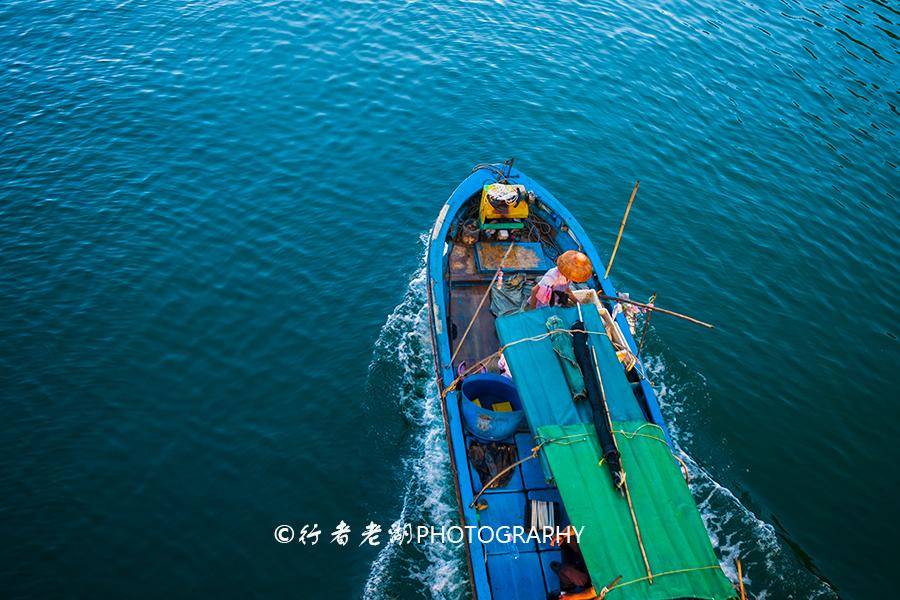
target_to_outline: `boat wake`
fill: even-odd
[[[761,518],[746,506],[731,490],[717,482],[708,471],[685,451],[692,441],[691,430],[682,423],[691,419],[688,401],[706,393],[703,374],[676,375],[661,355],[646,358],[648,375],[656,390],[673,442],[687,465],[691,477],[690,487],[723,569],[732,581],[737,581],[735,560],[740,558],[743,565],[745,586],[751,597],[761,600],[772,598],[838,598],[833,589],[802,565],[794,555],[786,549],[774,526]]]
[[[410,281],[404,298],[388,318],[378,338],[368,377],[387,378],[387,385],[396,390],[397,409],[405,416],[408,428],[408,446],[403,467],[404,488],[400,510],[395,522],[399,524],[440,525],[456,522],[457,512],[440,402],[434,377],[433,358],[428,328],[425,257]],[[403,545],[388,542],[381,550],[373,563],[364,588],[364,599],[371,600],[422,595],[423,591],[432,597],[449,600],[465,596],[468,590],[467,571],[461,548],[451,544]]]

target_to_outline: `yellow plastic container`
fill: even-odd
[[[504,221],[514,219],[526,219],[529,215],[529,208],[525,198],[526,188],[522,185],[516,185],[493,183],[483,187],[480,205],[479,217],[482,225],[488,224],[492,221]],[[496,206],[490,202],[488,197],[489,193],[501,195],[507,194],[512,195],[517,194],[520,199],[517,205],[515,202],[508,204],[501,203]]]

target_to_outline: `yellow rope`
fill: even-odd
[[[680,464],[686,484],[690,484],[690,473],[686,463],[683,459],[678,456],[673,452],[672,455]]]
[[[630,440],[637,436],[655,440],[662,443],[668,447],[669,445],[666,440],[655,436],[639,433],[641,429],[648,426],[655,427],[661,431],[663,429],[656,424],[647,422],[643,424],[634,431],[633,432],[629,432],[622,430],[614,430],[614,433],[617,433]],[[672,456],[678,461],[681,467],[686,483],[690,483],[690,479],[689,470],[684,460],[682,459],[673,452],[671,452]]]
[[[626,439],[631,440],[635,437],[639,437],[646,438],[658,441],[664,444],[668,444],[664,439],[654,436],[648,434],[628,432],[620,430],[614,430],[614,432],[623,435]]]
[[[681,569],[657,573],[653,573],[653,578],[661,577],[670,575],[681,574],[698,571],[716,569],[721,569],[720,565],[711,565],[709,566],[697,567]],[[632,580],[617,584],[609,589],[609,593],[619,588],[649,580],[649,577],[645,576]]]
[[[639,433],[641,429],[648,426],[657,427],[661,432],[662,430],[657,424],[646,422],[632,432],[621,430],[613,430],[613,432],[621,435],[627,439],[630,440],[636,437],[642,437],[652,439],[668,445],[668,442],[664,439],[649,434]]]
[[[541,441],[538,446],[532,449],[533,453],[541,449],[542,446],[551,443],[556,443],[560,445],[569,445],[580,442],[589,440],[589,434],[571,434],[550,439],[546,441]],[[559,440],[569,439],[567,438],[581,438],[581,439],[568,442],[563,442]],[[543,438],[536,437],[535,440],[543,440]]]

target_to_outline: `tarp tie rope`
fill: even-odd
[[[562,445],[567,445],[576,442],[564,442],[565,439],[578,437],[583,439],[577,441],[584,441],[588,439],[587,434],[573,434],[540,441],[538,445],[532,448],[530,455],[510,465],[499,472],[490,480],[481,489],[473,498],[469,505],[469,508],[476,508],[477,500],[489,489],[491,485],[509,471],[529,460],[537,458],[539,452],[545,444],[558,443]]]
[[[479,369],[493,359],[498,357],[507,349],[520,343],[541,341],[549,337],[555,333],[567,333],[582,332],[588,334],[608,336],[607,332],[580,330],[582,329],[554,329],[541,334],[513,341],[500,347],[497,351],[486,357],[478,361],[459,375],[446,387],[440,392],[443,399],[449,392],[454,390],[459,383],[466,377]]]
[[[652,574],[654,578],[699,571],[717,569],[721,570],[721,566],[717,564],[718,565],[713,565],[680,569],[656,573]],[[609,587],[608,594],[620,588],[637,583],[648,581],[650,578],[646,576],[614,585]]]
[[[673,457],[680,465],[686,483],[690,483],[690,475],[689,470],[684,460],[672,451],[671,448],[666,440],[649,434],[639,433],[644,427],[655,427],[661,431],[663,429],[656,424],[647,422],[643,424],[632,432],[621,430],[613,430],[613,433],[619,434],[629,440],[635,437],[641,437],[655,440],[669,447]]]
[[[619,575],[607,585],[603,587],[597,595],[598,600],[604,600],[606,596],[613,587],[622,579],[622,575]]]

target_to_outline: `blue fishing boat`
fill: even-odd
[[[427,259],[429,312],[436,371],[462,528],[469,532],[465,544],[473,597],[480,599],[610,598],[614,600],[694,598],[717,600],[739,596],[722,570],[686,481],[688,473],[673,447],[655,393],[646,376],[633,336],[611,280],[591,270],[564,295],[536,303],[532,286],[566,255],[586,256],[595,267],[604,264],[588,236],[570,212],[545,188],[509,163],[479,166],[459,185],[441,209],[430,236]]]

